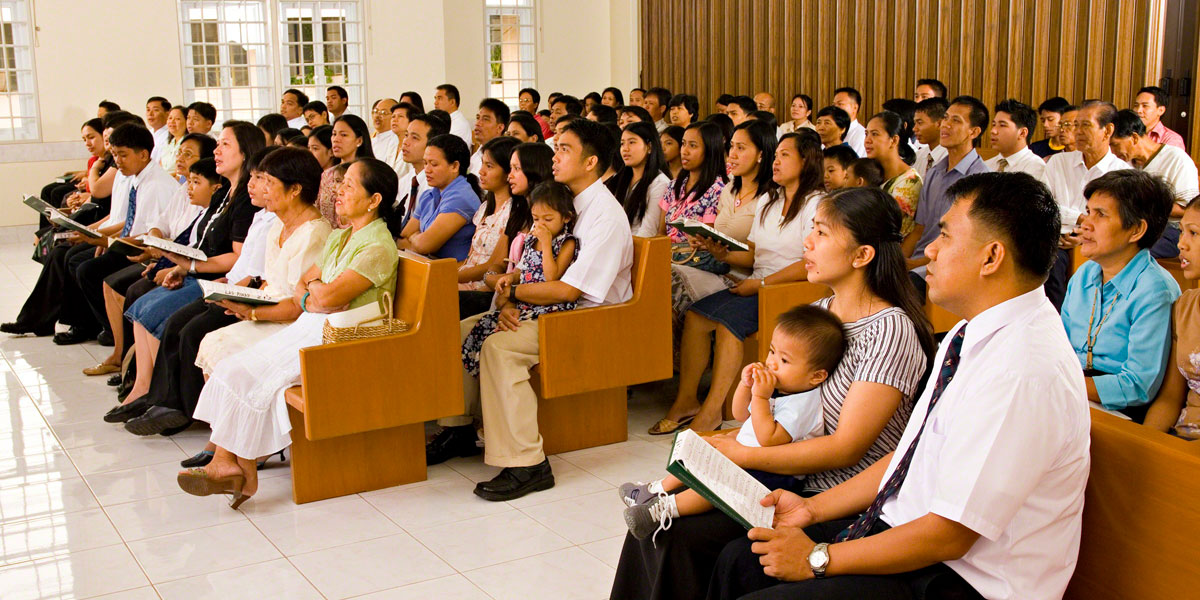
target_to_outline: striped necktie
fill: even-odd
[[[997,168],[998,166],[997,172],[1005,172],[1009,164],[1005,158],[1001,157],[997,163]]]
[[[958,366],[966,327],[965,324],[951,340],[937,378],[925,417],[919,430],[887,481],[867,510],[846,529],[839,533],[835,540],[839,542],[864,537],[874,526],[879,519],[883,504],[898,492],[907,474],[917,446],[934,408],[946,386],[951,382]]]
[[[120,237],[124,238],[130,235],[135,218],[137,206],[137,187],[131,187],[128,201],[129,205],[126,220],[123,228]]]

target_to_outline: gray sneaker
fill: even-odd
[[[671,527],[672,521],[667,500],[668,495],[664,493],[659,495],[648,502],[631,506],[624,510],[624,519],[631,534],[637,539],[641,540],[652,535],[652,542],[659,531],[665,531]]]
[[[629,507],[650,502],[655,499],[655,495],[648,490],[649,484],[640,482],[627,482],[620,485],[618,489],[622,501]]]

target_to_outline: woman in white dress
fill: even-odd
[[[256,458],[273,454],[290,444],[290,425],[283,393],[300,382],[299,349],[322,344],[322,328],[327,314],[377,303],[382,294],[394,292],[398,258],[392,233],[386,227],[397,191],[397,176],[384,162],[363,156],[350,166],[334,204],[338,218],[349,226],[330,235],[319,259],[302,275],[294,290],[293,300],[303,313],[294,323],[238,353],[219,361],[201,394],[194,418],[211,423],[215,456],[206,467],[183,470],[176,477],[182,490],[194,495],[233,494],[232,508],[237,508],[257,490]]]

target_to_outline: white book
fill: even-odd
[[[25,195],[23,201],[24,204],[44,215],[48,218],[56,216],[61,216],[66,217],[63,213],[48,203],[35,196],[29,195]]]
[[[198,249],[153,236],[148,235],[144,235],[139,238],[145,245],[201,262],[207,261],[208,258],[206,254]]]
[[[253,288],[225,283],[206,280],[198,280],[205,300],[214,301],[228,300],[241,303],[255,305],[266,305],[277,304],[286,298],[273,296],[265,291]]]
[[[772,528],[775,506],[763,507],[760,501],[771,492],[764,485],[690,429],[682,429],[675,436],[666,471],[672,474],[719,509],[748,529],[756,527]]]
[[[100,233],[85,226],[60,213],[49,217],[50,222],[90,238],[99,238],[104,237]]]

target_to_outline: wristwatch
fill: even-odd
[[[512,284],[509,288],[510,291],[508,297],[508,302],[514,305],[517,301],[516,294],[516,290],[519,284]]]
[[[813,549],[808,556],[808,563],[815,578],[824,578],[830,559],[828,551],[829,543],[818,543]]]

